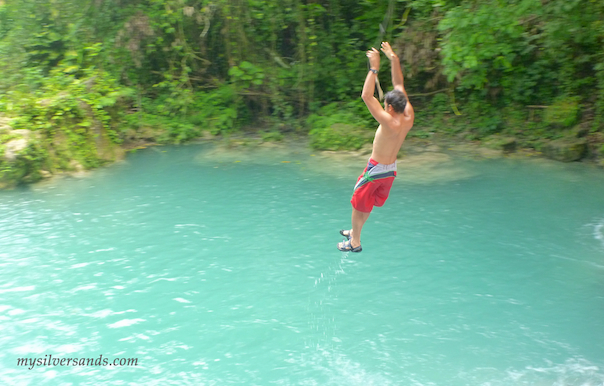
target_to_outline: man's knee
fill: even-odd
[[[358,203],[355,207],[355,203],[352,203],[352,208],[353,212],[357,212],[361,214],[370,214],[373,208],[373,204],[371,207],[364,205],[358,205]]]

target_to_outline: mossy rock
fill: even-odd
[[[4,129],[5,133],[0,138],[0,189],[13,188],[21,183],[36,182],[42,178],[39,170],[44,163],[45,157],[45,153],[39,143],[39,136],[35,133],[25,129],[13,130]]]
[[[17,186],[23,179],[27,174],[27,168],[24,162],[9,162],[4,160],[0,160],[0,189],[11,189]]]
[[[11,189],[22,183],[29,183],[38,181],[43,178],[39,171],[40,167],[40,160],[36,159],[40,154],[40,149],[34,145],[30,145],[13,159],[9,160],[4,157],[0,160],[0,189]]]
[[[516,151],[517,146],[517,142],[516,138],[512,137],[491,136],[486,138],[483,142],[484,146],[488,148],[496,150],[500,150],[505,153],[511,153]]]
[[[587,141],[583,139],[570,138],[572,139],[560,139],[549,142],[543,145],[542,151],[545,156],[552,159],[564,162],[580,161],[587,153],[588,148]]]

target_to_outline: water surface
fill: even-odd
[[[364,229],[362,254],[337,252],[338,230],[349,226],[351,190],[364,160],[319,156],[301,148],[245,149],[220,150],[210,145],[150,148],[130,156],[126,161],[79,179],[64,179],[0,194],[0,384],[29,385],[89,384],[206,385],[604,385],[604,172],[584,165],[503,159],[476,161],[432,153],[402,161],[389,201],[371,215]],[[85,366],[17,366],[17,358],[45,358],[138,358],[137,367]]]

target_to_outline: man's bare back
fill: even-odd
[[[382,164],[389,164],[394,163],[397,159],[397,155],[404,141],[409,130],[406,130],[399,126],[398,128],[392,129],[383,129],[381,125],[377,128],[373,143],[373,150],[371,156],[371,158]]]
[[[372,115],[380,124],[376,131],[373,146],[372,158],[380,163],[389,164],[395,162],[399,151],[405,139],[407,134],[413,125],[414,117],[414,112],[404,87],[404,81],[398,57],[396,56],[387,42],[383,42],[381,49],[391,61],[391,65],[392,81],[394,89],[403,93],[406,101],[406,104],[403,111],[396,111],[396,106],[389,105],[386,100],[383,108],[374,96],[375,78],[378,74],[370,70],[368,74],[363,88],[362,97]],[[374,70],[379,70],[380,62],[380,53],[374,48],[366,53],[370,61],[370,68]]]

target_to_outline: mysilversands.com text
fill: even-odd
[[[31,371],[34,367],[65,366],[138,366],[138,358],[116,358],[112,360],[105,358],[101,355],[97,358],[53,358],[52,355],[46,355],[42,358],[17,358],[17,366],[27,367]]]

